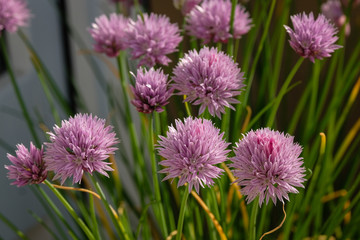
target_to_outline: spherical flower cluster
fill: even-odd
[[[230,21],[232,4],[230,0],[204,0],[200,5],[193,8],[191,12],[187,16],[187,23],[186,28],[189,34],[203,40],[205,44],[211,42],[226,42],[232,36],[230,32]],[[235,10],[233,30],[233,37],[237,39],[248,32],[252,26],[251,23],[252,21],[248,12],[239,4],[237,4]]]
[[[11,185],[17,185],[18,187],[27,185],[28,184],[38,184],[42,182],[46,179],[47,175],[47,171],[43,157],[43,148],[39,149],[35,147],[31,142],[30,145],[30,151],[22,144],[17,144],[16,156],[11,155],[7,154],[8,159],[12,162],[13,165],[5,165],[5,168],[9,171],[7,177],[10,179],[16,180]]]
[[[124,41],[125,30],[128,23],[128,19],[121,15],[113,13],[109,18],[105,15],[101,15],[101,16],[95,19],[95,23],[92,24],[92,28],[89,31],[95,42],[94,46],[94,50],[100,53],[104,53],[110,57],[114,57],[118,55],[120,50],[122,50],[126,48]]]
[[[63,120],[60,127],[55,125],[53,129],[55,133],[49,132],[51,143],[44,143],[47,147],[45,153],[45,160],[49,171],[54,171],[55,175],[53,179],[57,179],[61,178],[61,183],[63,184],[67,178],[73,177],[73,183],[80,182],[84,172],[88,172],[91,173],[95,171],[108,177],[106,171],[110,171],[114,170],[109,166],[111,164],[105,161],[117,148],[113,146],[118,143],[117,139],[114,132],[112,132],[112,126],[105,126],[105,120],[86,114],[77,114],[73,117],[70,117],[69,120]]]
[[[343,12],[341,4],[342,3],[338,0],[328,0],[328,1],[322,4],[321,7],[321,11],[327,19],[329,19],[339,28],[340,28],[345,24],[346,20],[346,16]],[[345,34],[348,35],[350,34],[350,25],[348,22],[345,27]]]
[[[173,72],[173,87],[179,91],[178,94],[188,96],[184,101],[191,102],[196,105],[200,105],[199,114],[203,113],[206,108],[213,117],[216,114],[221,119],[221,113],[225,113],[225,106],[234,109],[231,104],[239,102],[234,97],[240,94],[240,90],[243,86],[243,74],[234,62],[232,58],[215,48],[210,48],[204,47],[198,52],[195,50],[189,52],[181,59]]]
[[[337,49],[342,47],[333,43],[337,41],[338,37],[334,36],[337,32],[337,29],[327,20],[323,14],[319,14],[315,21],[312,11],[308,17],[305,13],[292,16],[291,15],[291,19],[294,27],[294,31],[290,27],[283,25],[290,36],[290,46],[301,56],[308,59],[313,62],[317,59],[321,59],[325,57],[330,57],[330,53]]]
[[[175,8],[180,9],[181,9],[182,14],[185,15],[189,13],[195,6],[199,4],[202,0],[173,0],[173,5],[174,3]]]
[[[126,36],[125,40],[127,45],[131,51],[132,59],[140,59],[139,66],[146,65],[144,66],[152,67],[157,64],[167,65],[171,60],[165,55],[175,52],[178,45],[182,39],[179,33],[180,31],[176,24],[171,24],[169,18],[164,15],[159,15],[152,13],[149,15],[144,13],[143,18],[139,15],[137,21],[130,21],[127,29],[126,30]]]
[[[135,77],[136,80],[135,87],[131,86],[131,89],[133,93],[135,98],[131,102],[137,109],[140,112],[147,113],[151,113],[154,111],[161,112],[165,110],[162,107],[169,103],[168,101],[172,94],[173,90],[168,88],[168,75],[165,75],[161,69],[156,70],[152,67],[149,71],[144,68],[139,68]]]
[[[218,177],[224,171],[214,165],[226,161],[229,150],[225,150],[229,144],[223,140],[224,133],[219,134],[220,130],[215,127],[210,120],[188,117],[183,122],[179,120],[175,120],[175,127],[170,126],[167,133],[167,137],[161,136],[157,147],[159,154],[166,159],[158,163],[166,167],[158,172],[168,174],[163,180],[180,177],[177,186],[181,186],[188,182],[189,193],[194,186],[197,193],[199,191],[199,185],[204,188],[204,185],[210,186],[214,183],[213,179]]]
[[[304,187],[302,183],[304,182],[305,170],[302,166],[303,162],[301,157],[302,147],[294,142],[294,138],[291,136],[267,128],[249,132],[238,142],[234,148],[235,157],[231,158],[233,163],[229,166],[234,168],[233,173],[237,179],[236,181],[241,187],[242,193],[247,196],[248,203],[252,201],[259,195],[259,206],[261,206],[264,200],[268,203],[270,197],[275,205],[277,200],[284,202],[283,199],[289,200],[288,193],[299,193],[295,187]]]
[[[3,29],[9,32],[16,32],[18,28],[22,26],[26,26],[30,17],[30,13],[25,1],[21,0],[0,0],[0,36]]]

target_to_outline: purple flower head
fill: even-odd
[[[131,86],[131,89],[133,93],[135,98],[131,102],[137,109],[140,112],[147,113],[151,113],[154,111],[160,112],[164,111],[162,107],[169,103],[168,101],[172,94],[173,90],[168,88],[168,75],[165,75],[161,69],[156,70],[152,67],[149,71],[144,68],[139,68],[135,77],[136,79],[135,87]]]
[[[139,66],[146,65],[144,66],[152,67],[156,64],[168,65],[171,60],[166,55],[177,51],[176,48],[182,39],[179,33],[179,29],[177,24],[171,24],[169,18],[164,15],[158,15],[151,12],[150,17],[147,13],[143,15],[143,20],[139,15],[137,21],[130,21],[129,26],[126,31],[126,36],[125,40],[131,51],[132,59],[140,59]]]
[[[105,126],[105,120],[86,114],[77,114],[73,117],[70,117],[69,120],[63,120],[60,127],[56,125],[53,129],[55,133],[49,132],[51,143],[44,143],[47,147],[45,153],[45,160],[49,170],[54,171],[55,173],[54,179],[58,179],[61,178],[61,183],[63,184],[67,178],[73,177],[73,183],[81,182],[81,179],[84,172],[88,172],[91,173],[95,171],[108,177],[106,171],[110,171],[114,170],[109,166],[111,164],[105,161],[117,148],[113,146],[119,142],[112,130],[113,126]]]
[[[315,20],[312,11],[308,16],[304,13],[291,16],[291,19],[294,27],[293,31],[289,26],[283,25],[290,36],[290,46],[301,56],[305,58],[309,58],[313,63],[317,59],[321,59],[325,57],[330,57],[330,53],[337,49],[342,47],[341,46],[333,44],[337,41],[338,37],[334,36],[337,32],[337,29],[327,20],[323,14],[319,14],[317,19]]]
[[[230,21],[232,4],[230,0],[204,0],[200,5],[193,8],[191,12],[187,16],[187,23],[186,28],[189,34],[203,40],[205,44],[211,42],[226,42],[231,37],[230,28]],[[249,14],[241,4],[237,4],[235,9],[234,24],[234,32],[233,37],[238,39],[249,31],[252,26],[251,23],[252,21]]]
[[[178,187],[188,183],[188,187],[189,193],[194,186],[196,191],[199,194],[199,185],[204,188],[204,185],[210,186],[214,183],[213,178],[218,178],[223,171],[222,169],[214,166],[227,160],[227,154],[231,151],[226,149],[229,144],[223,140],[224,133],[219,134],[220,130],[215,127],[210,120],[188,117],[183,122],[179,120],[175,121],[175,127],[170,126],[167,133],[167,137],[161,136],[157,146],[158,152],[165,159],[158,164],[167,167],[158,172],[168,174],[163,181],[173,178],[180,177]]]
[[[233,59],[224,53],[214,48],[203,47],[198,53],[196,50],[191,51],[184,56],[173,71],[174,75],[172,79],[174,82],[173,87],[179,91],[178,95],[187,95],[185,101],[190,102],[196,105],[200,105],[199,114],[203,113],[206,108],[213,117],[216,114],[221,119],[221,113],[225,113],[225,106],[234,109],[231,104],[239,102],[234,97],[240,94],[240,90],[243,86],[243,77],[244,73],[240,71]]]
[[[128,23],[128,19],[121,15],[112,13],[109,18],[105,15],[101,15],[101,16],[95,19],[95,23],[92,24],[92,28],[89,31],[95,42],[94,49],[96,52],[103,53],[110,57],[116,57],[119,53],[119,51],[125,49],[126,45],[124,44],[124,40],[125,30]]]
[[[329,19],[339,28],[340,28],[344,25],[346,21],[346,17],[342,9],[341,2],[338,0],[328,0],[328,1],[322,4],[321,7],[321,11],[324,15],[325,17]],[[350,25],[348,22],[347,25],[345,27],[345,31],[346,35],[349,35],[350,33]]]
[[[28,184],[38,184],[44,181],[47,176],[47,172],[44,160],[43,159],[43,148],[39,149],[34,146],[33,143],[30,143],[30,151],[22,144],[17,144],[16,156],[11,155],[7,154],[8,159],[12,162],[13,165],[5,165],[5,169],[9,170],[7,177],[10,179],[16,180],[10,184],[19,186],[18,187],[27,185]]]
[[[173,5],[174,3],[175,8],[180,9],[183,15],[185,15],[191,12],[192,9],[202,1],[203,0],[173,0]]]
[[[16,32],[18,28],[18,27],[25,26],[28,24],[28,20],[31,16],[28,8],[27,7],[26,2],[22,0],[0,0],[0,36],[2,30],[5,30],[9,32]]]
[[[242,187],[241,192],[247,196],[247,202],[249,203],[259,196],[259,202],[260,208],[265,198],[267,205],[270,197],[275,205],[277,200],[284,202],[283,199],[289,200],[288,193],[299,193],[295,187],[303,187],[305,169],[302,166],[303,162],[301,157],[302,147],[294,142],[294,137],[266,128],[249,132],[238,142],[234,148],[235,157],[231,158],[233,163],[229,166],[234,168],[233,173],[237,179],[236,182]]]

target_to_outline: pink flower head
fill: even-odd
[[[16,156],[11,155],[7,154],[8,159],[12,162],[13,165],[5,165],[5,169],[9,170],[7,177],[10,179],[16,180],[10,184],[19,186],[18,187],[27,185],[28,184],[38,184],[44,181],[47,176],[47,172],[44,160],[43,159],[43,148],[39,149],[34,146],[33,143],[30,143],[30,151],[22,144],[17,144]]]
[[[109,18],[105,15],[101,15],[101,16],[95,19],[95,23],[92,24],[92,28],[89,31],[95,42],[94,49],[96,52],[103,53],[110,57],[115,57],[119,54],[120,50],[122,50],[126,48],[124,41],[125,30],[129,20],[122,15],[112,13]]]
[[[344,25],[346,21],[346,17],[342,9],[341,2],[338,0],[328,0],[328,1],[322,4],[321,7],[321,11],[327,19],[331,20],[338,28],[340,28]],[[350,25],[348,22],[345,27],[345,34],[348,35],[350,34]]]
[[[267,205],[270,197],[275,205],[277,199],[284,203],[283,199],[289,200],[288,193],[299,193],[295,187],[303,187],[305,169],[302,166],[303,162],[301,157],[302,147],[294,142],[294,137],[272,130],[268,128],[248,132],[234,147],[235,156],[231,160],[233,163],[229,166],[234,168],[233,173],[237,179],[235,182],[242,186],[241,190],[243,194],[247,196],[246,200],[249,203],[259,196],[259,202],[260,208],[265,198]]]
[[[173,90],[168,88],[168,75],[165,75],[161,69],[156,70],[152,67],[149,71],[144,68],[139,68],[137,71],[135,87],[131,86],[131,89],[135,97],[131,102],[135,106],[139,112],[147,113],[151,113],[154,111],[161,112],[165,110],[162,107],[169,103],[168,101],[172,94]]]
[[[203,40],[205,44],[211,42],[226,42],[232,36],[230,32],[230,21],[232,4],[230,0],[204,0],[200,5],[193,8],[191,12],[187,16],[187,23],[186,28],[189,34]],[[237,39],[248,32],[252,26],[251,23],[252,21],[249,14],[241,4],[237,4],[235,9],[234,24],[234,32],[233,37]]]
[[[189,13],[195,6],[199,4],[202,0],[173,0],[173,5],[174,3],[175,8],[180,9],[183,15],[185,15]]]
[[[25,1],[21,0],[0,0],[0,36],[2,30],[5,30],[9,32],[16,32],[18,28],[22,26],[26,26],[31,15],[29,9],[28,9]]]
[[[221,113],[225,113],[225,106],[234,109],[231,104],[238,103],[238,100],[234,97],[240,94],[240,91],[243,86],[243,77],[244,73],[242,73],[233,59],[221,51],[219,51],[215,48],[210,48],[204,47],[198,52],[195,50],[189,52],[181,59],[173,72],[173,87],[179,91],[178,94],[187,96],[185,101],[190,102],[196,105],[200,105],[199,114],[203,113],[207,107],[209,112],[213,117],[215,114],[221,119]]]
[[[61,183],[63,184],[67,178],[73,177],[73,183],[81,182],[81,179],[84,172],[88,172],[91,173],[95,171],[108,177],[106,171],[110,171],[114,170],[109,166],[111,164],[105,161],[117,148],[113,146],[118,143],[117,139],[114,132],[112,132],[113,126],[105,126],[105,120],[86,114],[77,114],[73,117],[70,117],[69,120],[63,120],[60,127],[55,125],[53,129],[54,133],[50,132],[50,143],[44,143],[47,147],[45,154],[45,160],[49,170],[54,171],[55,173],[54,179],[58,179],[61,178]]]
[[[139,15],[137,21],[130,21],[129,26],[126,31],[126,43],[131,50],[132,59],[140,59],[139,66],[146,65],[144,66],[152,67],[156,64],[168,65],[171,60],[165,55],[175,52],[178,45],[182,39],[179,33],[179,29],[177,24],[171,24],[169,18],[164,15],[158,15],[151,12],[150,17],[147,13],[143,15],[143,19]]]
[[[159,155],[166,159],[158,163],[166,167],[158,172],[168,174],[163,180],[179,177],[178,187],[188,183],[188,187],[189,193],[194,186],[197,193],[199,191],[199,184],[202,188],[205,185],[209,186],[214,184],[213,178],[218,178],[223,171],[222,169],[215,166],[215,165],[226,161],[229,150],[225,150],[229,144],[223,140],[224,133],[219,134],[220,130],[215,127],[210,120],[188,117],[183,122],[179,120],[175,120],[175,127],[170,126],[167,133],[167,137],[159,136],[160,140],[157,147]]]
[[[305,13],[292,16],[291,15],[291,19],[294,27],[294,31],[290,27],[283,25],[290,36],[289,42],[291,47],[301,56],[308,59],[313,62],[317,59],[321,59],[325,57],[330,57],[332,52],[337,49],[342,47],[341,46],[333,44],[337,41],[338,37],[333,35],[337,34],[337,29],[327,20],[323,14],[319,14],[317,19],[315,20],[312,11],[308,17]]]

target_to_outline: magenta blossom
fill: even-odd
[[[180,60],[173,72],[174,75],[172,79],[174,83],[172,84],[175,89],[180,91],[176,94],[188,96],[184,101],[191,102],[196,105],[200,105],[199,114],[203,113],[207,107],[209,112],[213,116],[215,115],[221,118],[221,113],[225,113],[225,106],[234,109],[231,104],[240,102],[234,97],[240,94],[240,90],[244,86],[243,81],[243,77],[244,73],[242,73],[233,59],[221,51],[219,51],[215,48],[210,48],[204,47],[198,52],[195,50],[189,52]]]
[[[302,151],[302,147],[294,142],[294,137],[272,130],[268,128],[248,132],[234,147],[235,156],[231,160],[233,163],[229,165],[233,168],[233,175],[237,178],[235,182],[242,186],[241,191],[243,195],[247,196],[246,200],[249,203],[259,196],[260,207],[265,199],[267,205],[270,197],[275,205],[277,199],[283,203],[284,199],[289,200],[288,193],[299,193],[295,187],[303,187],[305,169],[300,155]]]
[[[128,19],[121,15],[113,13],[109,18],[105,15],[101,15],[101,16],[95,19],[95,23],[92,24],[92,28],[89,31],[95,42],[94,49],[96,52],[103,53],[110,57],[115,57],[119,54],[120,50],[122,50],[126,48],[124,41],[125,30],[128,23]]]
[[[140,59],[139,66],[145,66],[152,67],[156,64],[167,65],[171,60],[165,55],[175,52],[178,45],[182,39],[180,35],[180,31],[177,24],[171,24],[169,18],[164,15],[159,15],[152,13],[149,15],[144,13],[143,18],[139,15],[136,21],[130,21],[129,26],[126,30],[126,36],[125,41],[131,51],[131,55],[133,59]]]
[[[131,102],[137,109],[140,112],[147,113],[151,113],[154,111],[160,112],[164,111],[163,107],[170,102],[168,101],[172,94],[173,90],[168,88],[168,75],[165,75],[161,69],[156,70],[152,67],[149,71],[144,68],[138,68],[136,77],[134,76],[136,80],[135,87],[131,86],[131,89],[133,93],[135,98]]]
[[[199,184],[202,188],[205,185],[209,186],[214,184],[213,179],[219,177],[223,170],[215,165],[226,161],[229,150],[226,149],[229,144],[223,140],[224,133],[219,134],[220,130],[215,127],[210,120],[188,117],[183,122],[179,120],[175,120],[175,127],[170,126],[167,133],[167,137],[159,136],[160,140],[157,147],[160,156],[166,159],[158,163],[166,167],[158,172],[169,174],[162,180],[173,179],[179,177],[178,187],[188,183],[188,187],[189,193],[194,186],[196,191],[199,194]]]
[[[77,114],[68,120],[63,120],[61,126],[61,127],[55,125],[53,129],[54,133],[50,132],[50,143],[46,143],[45,160],[49,170],[54,171],[55,173],[54,179],[58,179],[61,178],[61,183],[63,184],[67,178],[73,177],[73,183],[80,182],[84,172],[88,172],[92,174],[94,171],[107,176],[109,175],[105,172],[114,170],[109,166],[111,163],[104,161],[108,158],[110,154],[113,154],[117,148],[113,146],[118,143],[112,126],[105,126],[105,120],[86,114]]]
[[[251,23],[252,21],[249,14],[241,4],[237,4],[235,10],[233,36],[230,32],[230,21],[232,4],[230,0],[204,0],[200,5],[193,8],[187,16],[187,23],[186,28],[189,34],[203,40],[205,44],[211,42],[226,42],[231,37],[238,39],[249,31],[252,26]]]
[[[3,29],[9,32],[16,32],[18,28],[22,26],[26,26],[31,15],[29,9],[28,9],[25,1],[21,0],[0,0],[0,36]]]
[[[43,157],[43,148],[39,149],[34,146],[33,143],[30,143],[30,151],[22,144],[17,144],[16,156],[11,155],[7,154],[8,159],[10,160],[13,165],[5,165],[5,168],[9,171],[7,177],[10,179],[16,180],[10,184],[19,186],[17,187],[24,186],[30,184],[38,184],[44,181],[47,176],[47,172],[45,164]]]
[[[291,16],[291,19],[294,27],[294,31],[290,27],[283,25],[290,36],[290,46],[294,49],[296,53],[305,58],[309,58],[309,60],[313,62],[317,59],[321,59],[325,57],[330,57],[332,52],[337,49],[341,48],[341,46],[334,44],[337,41],[338,37],[333,35],[337,34],[337,29],[327,20],[323,14],[319,14],[317,19],[315,20],[312,11],[308,16],[304,13]]]

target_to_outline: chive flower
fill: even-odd
[[[109,18],[105,15],[102,15],[96,18],[89,31],[91,35],[95,42],[94,45],[94,49],[96,52],[103,53],[110,57],[117,57],[120,51],[126,48],[124,41],[125,30],[129,21],[123,15],[112,13]]]
[[[199,52],[192,50],[183,57],[173,71],[174,76],[172,78],[173,82],[172,86],[179,91],[177,94],[187,96],[184,101],[193,103],[195,105],[200,105],[199,114],[203,113],[206,107],[211,115],[221,118],[221,113],[225,113],[225,107],[228,107],[234,110],[233,103],[239,103],[235,96],[239,95],[243,86],[243,76],[244,74],[233,60],[232,58],[225,54],[225,53],[214,48],[203,47]]]
[[[321,5],[321,11],[324,16],[328,19],[332,21],[339,29],[346,23],[346,16],[343,11],[342,8],[341,2],[338,0],[328,0]],[[347,23],[345,27],[345,34],[348,35],[350,34],[350,23]]]
[[[11,161],[12,165],[5,165],[5,167],[8,171],[7,178],[15,180],[10,184],[17,185],[18,187],[23,186],[30,184],[38,184],[42,182],[46,179],[47,175],[47,171],[45,163],[43,157],[43,146],[40,150],[34,146],[32,142],[30,144],[30,151],[22,144],[18,144],[15,152],[16,156],[10,155],[12,154],[7,154],[8,159]]]
[[[167,65],[171,60],[166,55],[175,52],[178,45],[182,39],[179,28],[176,24],[171,24],[168,16],[151,13],[150,15],[147,14],[143,14],[143,18],[139,15],[136,21],[130,20],[129,25],[126,31],[125,41],[129,48],[133,59],[140,59],[138,66],[143,66],[152,67],[156,64]]]
[[[9,32],[16,32],[19,27],[26,26],[31,15],[29,10],[25,1],[21,0],[0,0],[0,37],[2,31],[5,30]]]
[[[193,8],[199,4],[202,0],[173,0],[173,5],[174,5],[176,9],[180,9],[183,15],[185,15],[189,13]]]
[[[193,8],[190,13],[186,17],[186,29],[190,35],[203,40],[205,44],[212,42],[221,42],[225,43],[232,37],[238,39],[249,31],[252,26],[251,23],[252,21],[249,14],[242,5],[238,4],[236,5],[234,18],[233,31],[232,35],[230,31],[230,23],[232,4],[230,0],[204,0],[201,4]]]
[[[154,111],[160,112],[164,111],[163,107],[170,102],[168,101],[172,94],[173,90],[168,88],[168,75],[164,74],[162,70],[160,69],[155,70],[154,68],[147,70],[144,68],[138,68],[136,78],[135,87],[131,85],[131,89],[134,95],[134,99],[130,102],[137,108],[137,111],[145,113],[151,113]]]
[[[315,59],[321,59],[325,57],[330,57],[332,52],[337,49],[341,48],[341,46],[334,44],[337,41],[338,37],[334,35],[338,32],[336,28],[324,15],[320,14],[318,16],[315,20],[312,11],[308,16],[304,13],[291,16],[291,18],[294,28],[294,30],[289,27],[285,25],[284,26],[286,30],[290,36],[289,42],[291,47],[301,56],[305,58],[309,58],[310,61],[315,62]]]
[[[284,199],[289,200],[288,193],[299,193],[295,187],[303,187],[305,169],[303,166],[303,161],[301,156],[302,148],[299,144],[294,143],[294,137],[268,128],[263,128],[255,131],[251,130],[238,142],[234,148],[235,156],[230,159],[232,162],[229,167],[235,168],[232,171],[235,177],[237,178],[235,182],[241,186],[241,191],[243,195],[247,196],[246,199],[248,203],[252,202],[258,195],[260,208],[265,199],[267,205],[270,198],[276,204],[277,199],[284,204]]]
[[[113,127],[109,125],[105,127],[105,120],[86,114],[77,114],[73,117],[70,117],[69,120],[63,120],[60,127],[56,125],[53,127],[54,133],[49,131],[50,138],[50,142],[46,143],[45,160],[49,171],[54,171],[55,175],[53,180],[61,179],[61,184],[63,184],[67,178],[73,177],[73,183],[80,183],[84,172],[88,172],[91,174],[95,171],[103,175],[108,176],[107,171],[112,171],[113,169],[109,166],[111,163],[104,161],[108,158],[110,154],[113,154],[117,148],[113,146],[118,143],[115,133],[112,131]]]
[[[210,120],[205,119],[188,117],[183,122],[180,120],[175,120],[175,127],[171,125],[167,133],[167,137],[159,136],[160,140],[158,142],[157,148],[159,155],[166,159],[158,163],[166,168],[158,172],[169,174],[162,180],[175,179],[179,176],[178,187],[182,186],[187,183],[189,192],[194,188],[198,194],[200,185],[202,187],[214,185],[214,178],[218,178],[223,170],[215,165],[226,161],[229,150],[225,149],[230,145],[223,140],[224,133],[219,134],[220,130],[214,126]]]

